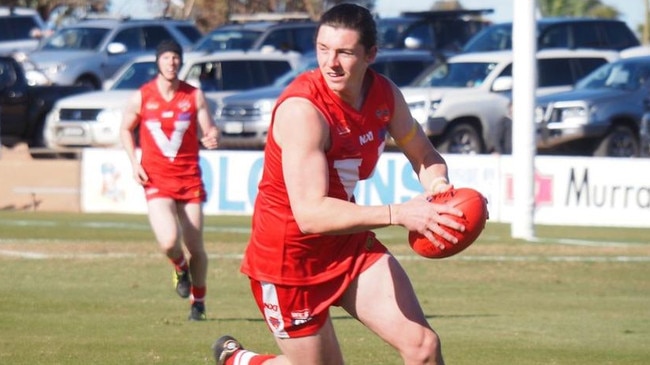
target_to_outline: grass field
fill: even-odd
[[[239,338],[246,347],[262,352],[276,352],[276,347],[250,297],[247,281],[237,270],[249,229],[249,217],[206,217],[205,239],[210,258],[207,306],[209,319],[206,323],[187,322],[188,303],[176,296],[171,284],[171,268],[157,250],[145,216],[10,212],[0,213],[0,364],[211,364],[210,344],[225,332]],[[536,227],[537,242],[524,242],[510,239],[510,225],[489,223],[479,241],[458,256],[442,260],[425,260],[414,256],[405,242],[406,232],[399,228],[377,230],[379,238],[388,245],[409,272],[430,322],[442,337],[444,357],[449,365],[608,364],[650,364],[650,232],[646,229]],[[347,364],[400,364],[397,354],[344,312],[335,308],[332,313]]]

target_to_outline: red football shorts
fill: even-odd
[[[177,178],[171,177],[167,178],[159,176],[155,178],[150,177],[150,180],[144,185],[145,196],[147,201],[157,198],[170,198],[174,200],[189,203],[200,203],[207,201],[207,195],[202,182],[201,178]]]
[[[263,282],[250,278],[251,289],[255,300],[271,332],[278,338],[295,338],[308,336],[316,334],[327,320],[329,313],[329,307],[335,304],[355,279],[387,252],[387,248],[374,237],[375,241],[370,250],[361,250],[349,272],[325,282],[319,284],[303,286],[289,286]]]

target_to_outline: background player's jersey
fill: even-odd
[[[201,186],[201,174],[198,159],[199,148],[196,97],[195,93],[197,89],[182,81],[171,100],[167,101],[161,95],[156,85],[156,81],[152,80],[141,87],[142,103],[140,113],[139,138],[142,151],[141,163],[150,178],[150,184],[158,188],[172,191],[192,189]]]

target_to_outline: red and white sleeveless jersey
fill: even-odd
[[[350,271],[358,252],[365,249],[365,245],[375,241],[369,239],[370,231],[348,235],[305,235],[299,230],[291,210],[282,171],[282,150],[274,141],[271,124],[265,150],[264,169],[255,205],[252,233],[241,268],[243,273],[258,280],[287,285],[307,285],[320,283]],[[385,146],[386,128],[394,112],[394,100],[391,85],[384,77],[371,70],[367,70],[371,85],[361,110],[356,110],[342,100],[329,89],[318,69],[303,74],[288,86],[278,100],[275,107],[290,97],[300,97],[310,100],[326,119],[330,129],[331,148],[326,153],[328,162],[329,184],[328,196],[354,202],[353,192],[358,181],[370,177]],[[299,134],[290,138],[302,138]]]
[[[196,88],[182,81],[171,100],[167,101],[162,97],[156,85],[156,81],[152,80],[141,87],[142,102],[140,113],[141,120],[139,128],[139,136],[142,153],[141,163],[148,175],[171,176],[180,178],[186,176],[200,176],[198,160],[199,145],[197,131],[197,125]]]

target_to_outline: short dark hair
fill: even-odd
[[[349,3],[342,3],[331,8],[322,15],[319,22],[318,31],[322,25],[330,26],[336,28],[344,28],[354,30],[359,33],[359,41],[364,47],[366,51],[377,45],[377,30],[375,21],[372,15],[368,9],[360,5]]]

